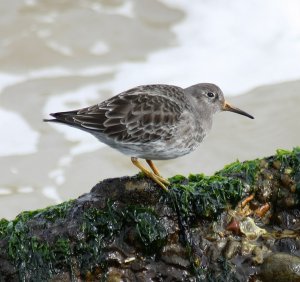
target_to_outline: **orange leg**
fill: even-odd
[[[167,185],[171,184],[170,183],[169,181],[161,176],[158,169],[154,164],[152,161],[153,160],[146,160],[146,161],[154,173],[158,178],[161,182]]]
[[[153,160],[149,160],[147,159],[146,161],[152,170],[156,175],[161,176],[159,172],[157,167],[156,167],[152,161]]]
[[[165,184],[169,184],[169,182],[165,179],[158,175],[157,176],[154,170],[153,173],[147,169],[139,162],[137,158],[133,157],[131,159],[132,163],[142,171],[146,176],[150,178],[159,185],[166,191],[168,191],[167,186],[166,188]],[[158,171],[154,165],[157,173]],[[152,168],[151,165],[150,167]]]

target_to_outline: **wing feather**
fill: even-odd
[[[122,93],[96,105],[76,111],[54,114],[57,119],[61,121],[85,130],[86,129],[92,133],[104,134],[108,138],[126,143],[145,143],[161,139],[167,140],[172,138],[176,125],[185,109],[180,100],[184,99],[184,94],[182,89],[178,87],[173,88],[170,94],[170,88],[164,88],[160,85],[141,86]]]

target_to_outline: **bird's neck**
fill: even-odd
[[[198,123],[199,129],[204,129],[206,135],[209,132],[212,127],[214,112],[204,105],[198,104],[195,112],[196,112]]]

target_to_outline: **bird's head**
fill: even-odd
[[[229,111],[243,115],[252,119],[254,119],[253,116],[240,109],[235,107],[230,104],[225,100],[224,95],[221,89],[217,85],[209,83],[200,83],[187,88],[186,87],[186,91],[192,95],[196,99],[196,103],[201,106],[202,110],[206,110],[214,114],[214,113],[222,111]]]

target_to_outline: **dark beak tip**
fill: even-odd
[[[255,119],[255,117],[250,114],[246,113],[246,115],[245,116],[251,119]]]
[[[249,118],[250,119],[255,119],[255,117],[247,113],[245,114],[241,114]]]
[[[241,114],[251,119],[255,119],[254,116],[251,115],[247,113],[248,114]]]
[[[226,101],[223,109],[223,110],[228,111],[229,111],[245,116],[251,119],[254,119],[254,117],[246,112],[238,108],[232,106],[228,103]]]

